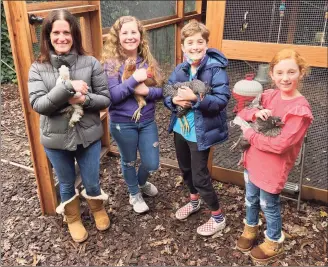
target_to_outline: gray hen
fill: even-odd
[[[281,132],[282,128],[281,128],[284,124],[281,120],[281,118],[277,116],[270,116],[266,121],[262,120],[261,118],[257,118],[254,123],[248,123],[257,133],[261,133],[265,136],[272,137],[278,136]],[[233,144],[230,148],[230,150],[234,150],[238,145],[242,152],[242,156],[238,164],[239,165],[241,165],[243,161],[243,152],[249,148],[250,146],[249,142],[244,138],[243,134],[243,132],[237,141],[237,142]]]
[[[163,94],[164,98],[168,96],[174,97],[178,95],[178,89],[184,86],[188,87],[192,90],[195,95],[199,95],[201,98],[203,97],[210,92],[211,88],[203,82],[199,80],[196,79],[188,82],[179,82],[172,85],[168,84],[166,84],[163,88]],[[191,108],[184,108],[178,105],[177,106],[177,115],[182,131],[185,132],[183,131],[189,132],[190,130],[189,124],[185,116]]]

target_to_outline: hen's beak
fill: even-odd
[[[281,120],[280,122],[276,122],[276,126],[280,127],[284,125],[284,124]]]

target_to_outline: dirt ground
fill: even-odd
[[[69,236],[67,225],[63,224],[60,216],[47,217],[41,214],[34,174],[20,168],[2,163],[1,174],[2,182],[1,205],[1,252],[2,266],[28,265],[33,266],[132,266],[136,265],[151,266],[237,266],[253,265],[248,255],[240,252],[234,247],[243,228],[242,220],[245,216],[244,199],[244,190],[236,186],[214,182],[223,209],[227,219],[227,226],[221,233],[205,238],[196,234],[196,227],[208,220],[209,212],[206,206],[185,221],[177,221],[174,216],[175,210],[182,204],[187,202],[188,191],[181,183],[179,171],[162,168],[149,179],[159,188],[159,195],[154,198],[145,198],[151,210],[144,215],[136,215],[129,204],[127,190],[123,180],[118,157],[106,156],[101,160],[101,179],[102,187],[109,195],[109,201],[105,206],[111,218],[111,227],[103,232],[97,231],[84,199],[82,211],[83,222],[90,235],[87,241],[81,244],[74,243]],[[321,203],[302,202],[301,211],[297,212],[295,202],[282,200],[283,228],[287,236],[284,255],[271,264],[275,266],[324,266],[328,264],[327,253],[328,233],[327,235],[328,208]],[[1,158],[31,167],[30,154],[17,87],[13,85],[2,85],[1,150]],[[161,156],[174,157],[170,146],[172,137],[166,134],[166,126],[159,125],[160,136],[166,135],[165,146],[161,145]]]

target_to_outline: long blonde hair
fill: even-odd
[[[131,16],[122,16],[116,20],[110,29],[109,33],[106,38],[104,43],[102,57],[101,62],[105,63],[110,60],[116,62],[115,70],[118,71],[119,67],[123,64],[127,57],[120,43],[119,37],[119,33],[124,23],[136,21],[137,26],[140,33],[140,43],[138,49],[138,53],[142,58],[143,60],[140,64],[140,68],[146,63],[155,70],[154,77],[155,80],[158,85],[161,85],[163,81],[160,74],[160,70],[157,62],[152,55],[150,51],[148,37],[146,30],[143,26],[140,20],[135,17]]]

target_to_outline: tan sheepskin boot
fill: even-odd
[[[103,192],[105,191],[101,190],[101,195],[97,196],[88,196],[86,193],[86,189],[82,190],[81,194],[87,201],[90,209],[94,217],[96,225],[96,228],[101,231],[108,229],[110,225],[110,220],[103,203],[108,200],[108,195]]]
[[[80,204],[78,191],[76,191],[76,195],[67,201],[66,201],[62,203],[56,208],[56,213],[64,215],[66,221],[68,225],[69,232],[71,236],[74,241],[79,243],[84,241],[88,238],[88,234],[85,228],[82,223],[81,219],[80,208]]]
[[[264,235],[265,233],[265,240],[263,243],[256,247],[251,250],[250,255],[253,260],[257,262],[267,264],[280,255],[283,254],[284,250],[283,247],[283,243],[285,239],[284,233],[282,231],[281,236],[281,237],[278,241],[274,241],[268,238],[268,237],[265,230]]]
[[[244,220],[243,220],[243,221],[245,225],[244,228],[242,235],[240,237],[237,242],[237,249],[238,249],[243,252],[246,252],[252,249],[256,240],[257,240],[260,231],[260,227],[262,224],[261,220],[260,219],[258,225],[254,226],[248,225],[245,218]]]

